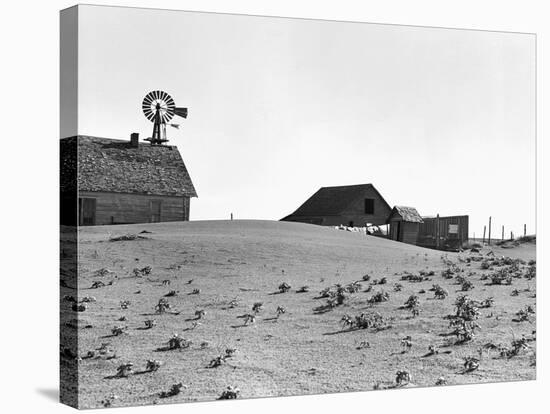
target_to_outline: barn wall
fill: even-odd
[[[283,221],[297,222],[310,224],[321,225],[329,225],[325,223],[326,219],[325,217],[317,216],[291,216],[284,217]]]
[[[327,216],[320,215],[300,216],[289,215],[282,220],[329,226],[348,225],[353,222],[353,226],[362,227],[367,223],[371,223],[375,225],[384,225],[391,212],[391,209],[374,189],[363,190],[361,195],[340,214]],[[364,214],[364,199],[369,198],[374,199],[374,214]]]
[[[401,241],[402,242],[417,245],[420,223],[412,222],[407,222],[402,220],[401,216],[395,214],[391,216],[389,223],[390,225],[389,233],[389,237],[393,240]],[[399,231],[399,234],[396,233]]]
[[[385,225],[385,220],[381,222],[374,221],[374,223],[371,218],[367,218],[364,216],[354,215],[340,215],[336,216],[293,216],[285,217],[283,221],[288,221],[297,222],[320,225],[329,226],[336,226],[343,225],[348,226],[352,222],[355,227],[364,227],[366,222],[375,224],[376,225]]]
[[[340,216],[342,221],[337,224],[342,224],[346,225],[352,220],[355,226],[363,226],[367,223],[371,223],[375,225],[384,225],[386,222],[392,210],[375,189],[371,187],[362,191],[362,194],[344,210],[342,212]],[[367,198],[374,199],[374,214],[365,215],[364,210],[365,206],[364,201]]]
[[[389,233],[389,238],[392,240],[400,240],[400,234],[398,234],[398,223],[402,221],[399,219],[394,219],[390,220],[389,225],[390,225],[388,235]]]
[[[100,192],[79,192],[79,197],[88,197],[96,199],[96,225],[116,224],[147,223],[151,221],[151,209],[150,204],[151,200],[161,200],[161,217],[160,221],[164,222],[169,221],[184,221],[189,220],[189,197],[184,197],[162,196],[118,193]]]
[[[405,243],[413,244],[417,244],[418,233],[419,229],[419,223],[407,222],[402,222],[402,230],[401,241]]]

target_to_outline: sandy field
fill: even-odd
[[[241,221],[207,221],[80,228],[78,251],[78,286],[62,287],[62,338],[78,338],[77,356],[62,355],[62,369],[78,366],[78,403],[81,408],[216,400],[228,386],[239,388],[239,398],[359,391],[387,388],[444,385],[535,379],[535,313],[516,313],[536,304],[534,269],[535,243],[530,242],[507,248],[487,246],[476,252],[447,253],[335,229],[297,223],[245,220]],[[461,343],[448,316],[457,314],[456,300],[461,294],[477,301],[475,337]],[[383,320],[381,326],[362,328],[341,322],[346,315],[352,320],[361,314],[378,314]],[[337,283],[347,290],[340,305],[319,293],[323,290],[338,291]],[[168,340],[175,334],[187,341],[184,349],[169,349]],[[411,295],[418,296],[418,316],[403,306]],[[491,276],[499,272],[510,275],[509,284],[494,284]],[[449,294],[443,299],[436,299],[431,287],[436,283]],[[109,241],[114,237],[136,233],[143,238],[124,241]],[[117,375],[118,366],[133,363],[130,375]],[[512,342],[525,336],[524,346],[511,355]],[[477,358],[478,367],[468,371],[464,364],[467,357]],[[161,395],[177,383],[184,384],[177,395]],[[156,371],[146,370],[147,359],[162,362]],[[162,297],[171,307],[159,314],[157,305]],[[397,371],[405,371],[409,377],[398,385]],[[372,299],[378,292],[388,300],[378,303]],[[424,277],[421,281],[403,280],[409,275]],[[84,305],[82,312],[68,311],[75,305]],[[255,302],[263,303],[258,313],[251,310]],[[147,330],[145,320],[154,320],[156,325]],[[278,290],[282,282],[290,287],[285,293]],[[220,355],[219,366],[210,367],[211,362]],[[230,357],[224,358],[227,349],[236,349]],[[437,347],[439,351],[429,355],[429,346]],[[246,322],[246,314],[254,315],[255,320]],[[62,254],[75,254],[68,247]],[[62,276],[71,269],[62,269]]]

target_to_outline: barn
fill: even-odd
[[[179,221],[190,220],[190,199],[198,196],[177,146],[140,144],[138,134],[132,134],[130,140],[111,139],[87,136],[78,136],[61,139],[60,158],[61,186],[61,224],[86,226],[91,225],[122,224]]]
[[[411,244],[417,244],[420,225],[424,222],[416,209],[412,207],[400,206],[395,206],[392,210],[386,222],[390,225],[389,234],[389,238],[393,240],[399,241]]]
[[[358,226],[365,226],[366,222],[375,225],[384,225],[391,211],[390,207],[375,187],[371,184],[361,184],[344,186],[322,187],[306,201],[293,213],[280,220],[287,221],[307,223],[328,226],[346,225],[351,227]]]

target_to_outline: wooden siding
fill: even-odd
[[[461,247],[462,244],[468,241],[469,227],[469,216],[447,216],[445,217],[439,217],[439,227],[437,223],[438,219],[437,217],[423,218],[424,222],[420,225],[419,232],[419,237],[418,244],[422,246],[435,248],[438,247],[443,249],[448,248],[456,248]],[[454,234],[449,232],[449,225],[458,225],[458,233]],[[439,228],[439,246],[437,243],[437,238],[438,226]]]
[[[105,192],[89,192],[81,191],[78,198],[94,198],[96,202],[95,225],[120,224],[143,223],[148,223],[152,221],[152,201],[160,201],[161,205],[160,210],[160,222],[177,221],[184,221],[189,220],[189,198],[180,196],[163,196],[136,194],[117,193]]]
[[[384,225],[392,210],[373,187],[360,190],[361,192],[348,206],[344,208],[340,214],[330,215],[289,215],[282,220],[329,226],[349,225],[353,222],[353,226],[360,227],[365,226],[366,222],[376,225]],[[374,214],[365,214],[365,199],[374,199]]]
[[[403,222],[401,241],[405,243],[413,244],[417,244],[417,240],[419,231],[419,224],[421,223],[407,222]]]
[[[411,244],[417,244],[420,223],[403,221],[400,216],[394,215],[390,220],[389,238],[394,240]]]
[[[370,186],[370,188],[363,190],[361,196],[357,198],[344,209],[340,215],[343,220],[340,224],[348,225],[352,220],[355,226],[363,226],[367,223],[371,223],[375,225],[381,225],[385,224],[387,219],[391,212],[391,209],[374,188]],[[365,214],[365,199],[374,199],[374,214]]]

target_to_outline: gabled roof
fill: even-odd
[[[422,218],[414,207],[399,206],[395,206],[392,210],[391,215],[390,213],[390,218],[396,214],[400,215],[403,221],[410,222],[424,223]]]
[[[148,143],[141,143],[136,147],[132,147],[129,140],[121,140],[84,136],[78,136],[61,140],[61,167],[74,165],[74,156],[78,157],[78,178],[77,183],[79,191],[130,193],[157,195],[197,197],[196,192],[183,160],[176,146],[153,146]],[[63,182],[63,177],[60,185],[70,187],[71,183]],[[76,150],[64,150],[64,146],[71,149],[76,146]]]
[[[354,201],[358,198],[363,196],[365,190],[374,190],[379,196],[382,201],[390,208],[390,207],[380,194],[372,184],[361,184],[359,185],[338,186],[330,187],[322,187],[297,209],[291,216],[323,216],[338,215]]]

